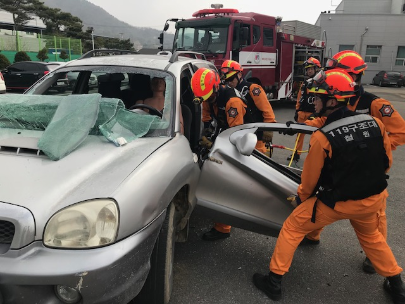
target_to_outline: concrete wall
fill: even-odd
[[[344,0],[344,13],[347,14],[373,14],[371,13],[384,14],[391,13],[392,4],[392,0]]]
[[[318,22],[322,29],[326,31],[327,37],[327,55],[333,55],[339,51],[339,45],[355,45],[355,50],[361,53],[362,58],[365,58],[367,45],[382,45],[380,59],[378,63],[368,63],[368,68],[363,79],[363,83],[369,83],[377,72],[381,70],[389,70],[400,71],[405,74],[405,66],[399,66],[395,65],[395,60],[399,46],[405,46],[405,14],[396,15],[390,14],[321,14],[318,20]],[[360,47],[361,36],[365,31],[366,26],[368,29],[367,33],[363,36],[362,45]],[[345,2],[345,11],[347,8],[347,2]]]

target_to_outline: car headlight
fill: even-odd
[[[58,212],[52,216],[45,228],[43,241],[46,246],[61,248],[91,248],[100,247],[114,242],[117,235],[119,220],[119,215],[116,202],[110,199],[99,199],[82,202],[64,209]]]

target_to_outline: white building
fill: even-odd
[[[327,38],[327,56],[331,56],[336,53],[343,50],[351,49],[360,53],[367,63],[368,67],[363,78],[363,83],[370,83],[372,79],[378,71],[399,71],[405,73],[405,0],[343,0],[334,11],[321,13],[315,25],[320,26]]]
[[[22,37],[31,37],[36,38],[38,33],[39,33],[46,28],[45,24],[37,16],[33,16],[33,19],[29,21],[24,25],[23,30],[18,33]],[[6,11],[0,9],[0,35],[15,35],[14,30],[13,32],[14,23],[12,14]]]

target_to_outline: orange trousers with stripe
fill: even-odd
[[[292,262],[293,256],[299,244],[306,234],[342,219],[349,219],[351,224],[354,229],[361,246],[377,272],[384,277],[394,276],[402,272],[402,268],[398,266],[395,258],[382,233],[378,231],[378,227],[379,221],[376,213],[355,214],[351,214],[339,212],[330,208],[318,200],[316,211],[315,223],[311,222],[313,207],[316,199],[315,197],[307,200],[297,207],[284,223],[279,235],[273,255],[270,262],[270,271],[283,276],[289,269]],[[381,209],[385,202],[381,201]]]

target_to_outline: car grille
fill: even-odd
[[[13,223],[6,221],[0,220],[0,244],[11,244],[12,241],[14,236],[15,231],[15,227]]]

